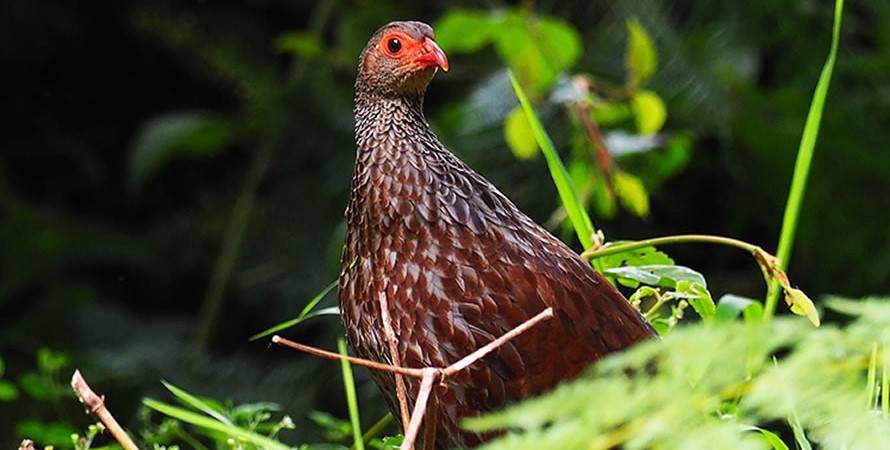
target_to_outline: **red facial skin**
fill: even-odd
[[[381,47],[386,55],[401,61],[403,66],[413,66],[417,68],[434,67],[439,67],[447,72],[449,68],[447,58],[445,54],[434,40],[427,36],[420,42],[413,37],[399,30],[394,30],[385,34],[378,45]],[[395,51],[391,50],[388,44],[393,39],[397,39],[401,45],[399,49]]]

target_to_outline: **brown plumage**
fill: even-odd
[[[371,39],[361,57],[356,84],[355,106],[357,155],[350,202],[347,211],[347,234],[340,278],[340,308],[348,339],[359,356],[391,364],[378,301],[384,294],[402,365],[409,367],[447,366],[551,306],[556,317],[539,325],[448,380],[447,386],[436,386],[436,448],[472,447],[490,437],[460,430],[459,419],[502,408],[511,402],[547,391],[562,380],[572,378],[602,356],[654,335],[653,329],[619,292],[573,251],[525,215],[493,185],[448,151],[430,130],[422,112],[423,95],[438,66],[447,70],[447,60],[433,39],[432,28],[420,22],[393,22],[380,29]],[[393,375],[371,371],[395,416],[399,417]],[[420,381],[406,377],[410,403],[414,401]]]

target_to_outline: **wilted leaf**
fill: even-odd
[[[634,87],[642,85],[654,72],[657,66],[657,53],[649,35],[637,19],[632,19],[627,21],[627,26],[629,34],[628,39],[628,45],[626,59],[626,66],[628,71],[630,85]]]
[[[646,135],[657,133],[661,129],[665,122],[667,114],[666,106],[658,95],[650,91],[643,90],[636,93],[631,100],[631,104],[638,132],[641,134]]]
[[[785,290],[786,300],[791,306],[791,310],[794,314],[806,316],[811,323],[815,326],[820,326],[820,320],[819,315],[812,301],[804,292],[799,289],[786,287]]]
[[[612,181],[615,192],[621,203],[628,211],[639,217],[643,217],[647,215],[649,211],[649,199],[648,194],[641,180],[635,176],[620,170],[616,170],[612,175]]]
[[[518,106],[511,111],[506,120],[504,126],[504,133],[506,141],[516,157],[523,160],[532,158],[538,154],[538,146],[536,142],[534,134],[522,108]]]

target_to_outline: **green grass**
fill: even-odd
[[[828,90],[837,56],[844,0],[835,0],[834,21],[830,51],[819,78],[812,100],[801,139],[789,194],[786,204],[778,247],[776,254],[780,261],[780,267],[783,271],[787,270],[793,245],[812,160],[824,109]],[[781,291],[777,283],[773,281],[768,293],[764,309],[765,317],[769,318],[774,315]]]

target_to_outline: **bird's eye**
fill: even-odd
[[[397,38],[390,38],[387,42],[387,49],[388,49],[390,53],[394,54],[398,53],[401,49],[402,45],[401,41]]]

